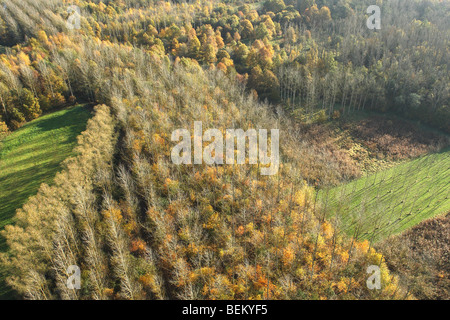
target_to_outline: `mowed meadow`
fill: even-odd
[[[76,137],[85,129],[86,123],[90,116],[89,107],[79,105],[43,116],[27,124],[0,141],[0,229],[3,230],[4,226],[13,223],[13,219],[16,209],[22,207],[29,197],[37,192],[42,183],[50,184],[56,173],[60,168],[61,162],[73,154],[72,151],[77,141]],[[7,297],[8,291],[3,283],[4,277],[2,273],[0,288],[0,298]],[[6,250],[6,244],[4,238],[0,236],[0,251]]]
[[[377,241],[399,233],[419,223],[424,220],[450,211],[450,201],[449,197],[450,183],[450,148],[441,151],[417,158],[386,170],[375,173],[331,189],[327,191],[321,191],[320,198],[326,211],[332,213],[333,217],[338,219],[343,228],[347,233],[360,239],[367,239],[371,241]]]

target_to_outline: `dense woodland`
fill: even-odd
[[[75,1],[81,8],[81,34],[104,41],[135,46],[148,52],[173,59],[187,57],[211,68],[217,68],[233,78],[237,77],[250,90],[256,90],[261,100],[267,99],[273,103],[282,102],[287,112],[304,122],[319,121],[342,116],[356,110],[366,109],[395,113],[449,131],[449,61],[449,1],[392,1],[379,3],[383,13],[382,30],[370,30],[365,28],[367,1],[333,0],[312,1],[272,0],[261,3],[230,1],[165,2],[164,1]],[[11,130],[47,110],[80,100],[96,100],[95,92],[86,92],[75,83],[79,73],[87,73],[87,65],[76,67],[76,54],[67,51],[59,52],[43,49],[50,35],[61,36],[68,14],[58,0],[46,1],[44,7],[37,2],[3,0],[4,5],[0,10],[0,44],[5,46],[1,66],[2,120]]]
[[[104,107],[99,108],[80,141],[80,156],[68,162],[66,170],[56,178],[55,186],[43,188],[18,214],[15,226],[8,226],[4,233],[11,248],[4,257],[10,273],[9,283],[27,298],[248,298],[296,298],[369,297],[374,294],[366,288],[363,265],[373,263],[382,265],[385,290],[375,294],[383,297],[400,296],[402,290],[389,274],[381,255],[366,242],[351,241],[315,211],[313,190],[304,183],[295,165],[282,166],[283,177],[261,177],[256,166],[178,166],[171,163],[169,133],[180,126],[191,126],[191,119],[200,119],[212,127],[225,128],[234,123],[246,129],[251,126],[276,127],[280,119],[274,119],[267,107],[259,104],[252,96],[246,95],[241,87],[232,84],[221,71],[206,71],[187,61],[174,64],[128,46],[91,42],[89,38],[82,46],[72,43],[73,47],[83,48],[83,53],[96,58],[95,63],[101,65],[97,71],[102,79],[104,71],[114,80],[107,84],[92,84],[108,101],[114,116],[113,121]],[[86,287],[83,291],[68,290],[65,284],[67,267],[74,264],[81,266]],[[295,137],[285,136],[284,141],[286,157],[294,151]]]
[[[79,138],[78,156],[68,160],[52,186],[44,185],[17,214],[15,225],[8,226],[2,234],[7,240],[10,249],[0,257],[10,276],[7,282],[24,298],[37,299],[337,299],[410,298],[410,292],[389,271],[382,255],[367,241],[349,237],[340,230],[338,219],[327,220],[317,201],[315,187],[340,180],[342,176],[324,152],[303,141],[295,123],[315,123],[344,117],[358,109],[391,112],[449,132],[449,1],[392,1],[379,3],[383,10],[382,30],[367,30],[364,1],[338,0],[271,0],[257,4],[250,1],[82,1],[24,1],[0,0],[0,134],[15,130],[43,113],[79,102],[91,102],[98,105],[86,131]],[[177,128],[190,128],[197,119],[212,128],[280,128],[282,163],[278,176],[262,177],[256,165],[237,166],[175,165],[170,161],[170,133]],[[381,265],[383,290],[371,291],[366,286],[366,267],[372,264]],[[83,290],[66,289],[67,266],[81,266]],[[68,4],[77,4],[81,9],[81,30],[67,30]]]

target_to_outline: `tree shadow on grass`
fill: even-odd
[[[13,223],[17,208],[21,208],[32,195],[36,194],[42,183],[51,184],[56,173],[61,170],[61,163],[70,155],[76,144],[76,137],[86,129],[86,124],[91,115],[86,107],[74,107],[57,114],[41,118],[24,126],[23,130],[32,125],[38,128],[31,133],[24,143],[29,143],[30,146],[18,144],[17,148],[24,148],[11,155],[12,161],[7,164],[17,169],[1,176],[0,191],[0,231],[5,225]],[[5,282],[6,274],[0,265],[0,299],[12,299],[16,298],[14,291],[9,288]],[[6,240],[0,234],[0,251],[3,252],[7,250]],[[41,148],[47,151],[41,152]]]

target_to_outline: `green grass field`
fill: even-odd
[[[328,218],[338,217],[344,231],[351,235],[356,236],[360,239],[368,239],[372,241],[378,241],[391,235],[400,233],[426,219],[450,211],[450,150],[448,148],[438,153],[433,153],[362,178],[329,190],[323,190],[319,193],[319,197],[325,210],[328,214]]]
[[[22,207],[28,198],[36,193],[41,183],[51,183],[55,175],[60,169],[61,162],[73,154],[73,150],[76,144],[76,137],[85,130],[87,121],[90,117],[90,108],[80,105],[40,117],[14,132],[0,142],[0,231],[6,224],[12,224],[16,209]],[[4,274],[0,274],[0,299],[10,297],[11,293],[4,284]],[[7,247],[4,238],[0,237],[0,250],[4,251]]]

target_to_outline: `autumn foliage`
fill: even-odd
[[[139,0],[140,7],[130,5],[128,1],[77,1],[83,12],[80,30],[66,30],[66,1],[6,1],[8,10],[0,6],[0,44],[9,47],[0,53],[0,135],[16,129],[45,112],[79,101],[86,101],[96,105],[94,117],[80,138],[76,156],[67,161],[52,186],[44,185],[17,213],[15,224],[6,227],[2,234],[7,240],[9,250],[0,256],[8,275],[8,284],[26,299],[406,299],[410,295],[389,271],[382,255],[367,241],[361,242],[342,233],[337,219],[326,219],[317,202],[317,188],[322,181],[341,178],[327,166],[327,154],[301,141],[302,133],[296,123],[325,122],[371,105],[375,108],[397,98],[402,113],[414,118],[421,112],[427,113],[426,122],[447,128],[441,119],[448,115],[448,106],[429,90],[446,93],[446,85],[425,72],[422,80],[406,75],[414,84],[395,87],[397,67],[389,68],[371,43],[379,41],[388,46],[397,45],[385,39],[352,38],[361,50],[352,53],[343,36],[329,37],[328,29],[335,19],[345,31],[352,20],[351,2],[346,1],[318,7],[314,1],[300,1],[296,7],[281,0],[268,1],[257,11],[246,3],[221,4],[214,1],[172,2]],[[281,165],[277,176],[260,176],[258,165],[174,165],[171,160],[171,133],[178,128],[192,129],[194,121],[202,121],[205,127],[225,130],[229,128],[279,128],[281,133]],[[368,265],[380,265],[382,290],[369,290],[366,284]],[[77,265],[81,268],[82,290],[67,289],[67,267]],[[417,36],[433,27],[417,22]],[[417,60],[429,54],[417,44]],[[441,67],[442,56],[427,61]],[[405,107],[411,101],[416,108]]]

